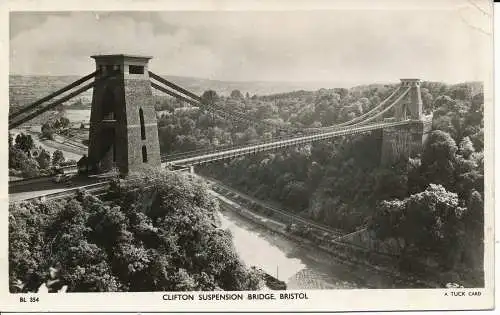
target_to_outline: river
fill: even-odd
[[[385,274],[380,274],[364,266],[358,266],[339,261],[330,255],[315,248],[307,248],[281,235],[269,231],[232,211],[222,211],[220,215],[222,227],[230,230],[233,236],[235,247],[243,262],[248,266],[258,266],[270,274],[287,283],[288,289],[345,289],[368,288],[393,288],[400,287],[393,278]]]

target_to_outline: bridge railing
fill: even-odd
[[[171,154],[166,154],[162,155],[162,161],[168,161],[185,157],[192,156],[202,155],[219,152],[222,150],[228,150],[244,148],[253,145],[257,145],[270,143],[297,138],[305,136],[315,135],[333,131],[347,130],[351,128],[347,127],[331,127],[327,132],[325,129],[321,129],[313,130],[312,129],[302,132],[296,132],[295,134],[275,137],[254,143],[237,144],[233,144],[218,146],[213,147],[208,149],[204,149],[194,150],[186,152],[182,152]]]

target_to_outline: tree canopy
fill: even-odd
[[[108,205],[94,197],[81,193],[75,198],[64,202],[28,203],[11,205],[9,211],[9,273],[13,291],[16,287],[24,292],[32,292],[49,280],[48,271],[51,267],[58,272],[56,281],[67,286],[69,292],[154,291],[231,290],[253,290],[262,286],[262,276],[254,269],[248,269],[240,260],[235,250],[230,233],[218,227],[217,202],[208,194],[205,186],[170,172],[149,174],[136,182],[115,185],[110,193],[113,201]]]

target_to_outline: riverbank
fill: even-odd
[[[287,225],[283,223],[256,213],[221,195],[215,193],[220,200],[221,210],[233,212],[242,218],[249,221],[290,240],[302,248],[315,248],[319,249],[324,253],[333,261],[356,268],[361,267],[386,277],[394,279],[393,287],[402,288],[431,288],[442,287],[439,282],[426,279],[420,279],[416,276],[401,273],[397,268],[397,260],[394,258],[375,253],[368,253],[348,243],[338,243],[329,246],[319,245],[308,239],[289,233],[286,228]]]

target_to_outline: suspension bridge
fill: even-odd
[[[88,168],[95,173],[104,173],[118,167],[121,174],[129,174],[153,167],[186,167],[268,151],[281,149],[344,136],[382,130],[382,152],[381,163],[390,163],[399,158],[412,156],[420,153],[426,134],[430,128],[430,117],[423,115],[419,79],[401,79],[401,84],[384,100],[367,112],[348,121],[334,125],[317,128],[306,128],[270,123],[220,105],[210,99],[205,99],[148,70],[151,57],[127,55],[94,55],[97,70],[40,99],[9,114],[9,130],[16,128],[88,90],[93,89],[93,95],[90,120],[88,155]],[[153,89],[225,119],[256,126],[270,128],[280,135],[264,141],[234,146],[224,146],[175,154],[160,153],[156,115],[154,106]],[[392,112],[394,117],[388,118],[384,116]]]

